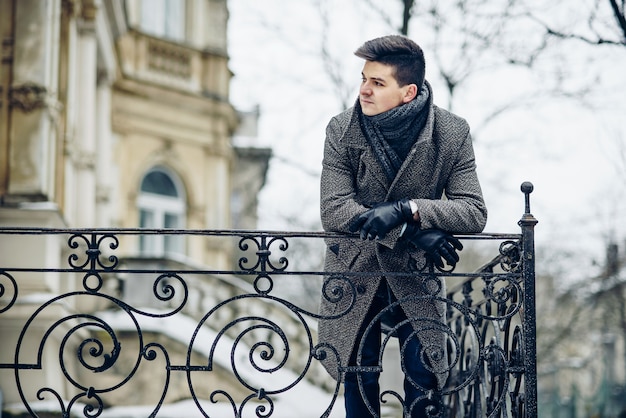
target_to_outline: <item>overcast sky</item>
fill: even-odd
[[[549,245],[575,252],[585,251],[584,266],[590,266],[593,259],[603,259],[605,241],[612,230],[620,243],[624,241],[625,226],[624,166],[619,164],[620,143],[626,143],[626,124],[623,114],[626,107],[626,81],[622,76],[626,63],[626,49],[595,48],[587,54],[579,54],[585,47],[578,44],[567,61],[585,71],[572,71],[568,84],[589,83],[588,77],[602,76],[589,100],[595,106],[591,108],[569,100],[540,100],[531,106],[507,113],[473,134],[478,170],[489,212],[486,232],[518,232],[517,222],[523,213],[523,196],[519,190],[522,181],[531,180],[536,187],[531,199],[533,213],[540,222],[536,229],[538,246]],[[272,147],[276,157],[272,161],[266,186],[261,196],[260,229],[319,229],[319,183],[325,126],[330,118],[341,110],[341,100],[321,62],[320,53],[323,38],[321,9],[311,6],[311,0],[230,0],[230,66],[235,74],[230,97],[237,108],[247,110],[260,105],[261,115],[258,145]],[[374,17],[370,11],[357,7],[359,0],[325,0],[322,10],[329,11],[328,49],[339,63],[343,77],[353,77],[352,101],[357,98],[362,62],[352,52],[367,39],[391,33],[387,25]],[[480,127],[488,108],[498,101],[524,97],[544,82],[545,74],[517,69],[486,71],[475,76],[455,95],[454,112],[466,118],[474,130]],[[435,103],[446,108],[449,99],[434,67],[432,54],[417,37],[427,38],[427,28],[419,28],[412,37],[426,49],[427,77],[433,86]],[[400,3],[388,1],[390,7]]]

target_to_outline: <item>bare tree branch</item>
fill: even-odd
[[[402,25],[400,29],[400,33],[404,35],[408,35],[409,25],[412,15],[412,9],[414,4],[414,0],[403,0],[403,8],[402,21]]]
[[[621,28],[622,36],[622,44],[626,44],[626,15],[625,17],[626,10],[625,3],[623,0],[620,7],[616,0],[609,0],[612,9],[617,22],[619,28]]]
[[[555,28],[544,20],[531,13],[528,14],[528,18],[539,24],[545,31],[547,35],[562,39],[570,39],[577,40],[592,45],[603,45],[626,46],[626,20],[624,4],[619,5],[616,0],[606,0],[614,17],[615,27],[611,27],[607,22],[603,22],[600,16],[600,10],[602,6],[602,0],[597,0],[594,7],[587,19],[587,27],[595,34],[594,38],[574,31],[570,32]],[[616,33],[616,38],[612,39],[601,34],[597,29],[597,25],[601,25],[606,29]]]

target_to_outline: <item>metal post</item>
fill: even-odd
[[[522,231],[522,271],[524,284],[523,319],[522,325],[524,340],[524,363],[525,371],[524,378],[525,412],[524,417],[533,418],[537,417],[537,370],[536,335],[535,262],[534,233],[534,227],[538,222],[530,212],[530,194],[534,188],[533,184],[529,182],[523,182],[520,189],[525,195],[525,212],[518,223]]]

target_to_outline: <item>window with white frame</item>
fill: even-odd
[[[186,8],[185,6],[186,0],[141,0],[141,16],[140,25],[143,31],[153,35],[178,41],[185,41],[185,22]]]
[[[186,212],[185,195],[183,188],[178,178],[169,170],[163,167],[155,167],[148,171],[142,180],[138,197],[139,221],[140,228],[159,229],[181,229],[185,227],[185,216]],[[185,249],[183,236],[171,234],[145,234],[140,236],[140,254],[150,256],[160,256],[176,254],[184,254]]]

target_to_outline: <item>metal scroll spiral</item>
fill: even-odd
[[[37,400],[44,400],[50,396],[58,402],[60,411],[64,417],[69,417],[78,404],[83,404],[83,417],[96,418],[102,414],[105,406],[104,396],[129,383],[138,371],[142,361],[155,361],[160,351],[166,362],[164,382],[161,398],[152,415],[159,409],[166,395],[169,382],[170,368],[169,358],[165,349],[157,343],[145,344],[139,318],[141,316],[155,318],[169,317],[180,311],[187,301],[188,293],[187,287],[181,277],[173,273],[165,273],[155,279],[153,289],[155,297],[161,301],[171,301],[178,300],[182,302],[156,314],[142,311],[129,306],[120,300],[109,295],[85,291],[68,293],[54,298],[40,306],[28,320],[19,337],[16,348],[16,383],[21,398],[31,416],[37,416],[30,406],[28,399],[32,396],[25,392],[35,389],[23,386],[20,375],[44,370],[44,365],[51,364],[43,357],[51,351],[45,348],[59,340],[58,356],[60,370],[66,382],[77,391],[76,395],[66,401],[54,387],[42,387],[36,391]],[[64,305],[71,306],[75,303],[84,303],[87,298],[93,298],[94,306],[104,300],[114,307],[119,308],[115,312],[123,316],[133,330],[130,334],[137,336],[138,351],[131,367],[114,367],[120,358],[123,347],[119,337],[113,327],[103,319],[90,314],[79,314],[69,315],[54,322],[40,339],[35,361],[29,361],[28,357],[32,356],[30,347],[22,353],[22,348],[27,346],[26,341],[31,341],[32,337],[39,335],[36,324],[47,316],[46,311]],[[180,299],[176,299],[178,287],[182,288],[183,294]],[[125,354],[125,358],[132,358],[132,354]],[[175,286],[173,281],[178,281],[181,285]],[[118,374],[120,370],[125,370],[124,374]],[[89,373],[81,373],[82,369]]]
[[[523,298],[523,290],[521,285],[516,276],[512,275],[499,276],[494,279],[487,281],[483,291],[487,301],[493,303],[497,308],[495,314],[491,308],[485,312],[476,311],[478,318],[491,321],[502,321],[510,318],[517,314],[521,308],[520,302]]]
[[[17,299],[18,295],[18,289],[16,280],[10,274],[0,270],[0,314],[9,310],[14,304]],[[7,293],[7,287],[10,283],[10,287],[6,303],[3,299]]]
[[[423,403],[427,400],[428,405],[421,416],[434,417],[440,417],[442,409],[441,396],[447,392],[425,387],[413,379],[407,371],[408,362],[421,361],[427,371],[436,375],[444,376],[449,375],[458,362],[460,357],[457,349],[454,360],[450,361],[446,347],[446,341],[453,341],[458,347],[459,343],[457,337],[441,318],[413,316],[395,324],[382,341],[380,352],[379,364],[373,368],[360,364],[360,354],[357,358],[357,367],[366,372],[371,371],[382,371],[382,354],[390,340],[398,335],[400,328],[413,327],[400,347],[401,368],[408,384],[412,385],[414,389],[422,394],[410,402],[398,393],[392,390],[386,390],[381,393],[380,398],[382,403],[387,403],[389,397],[394,399],[402,406],[405,416],[413,416],[418,403]],[[408,304],[423,304],[427,302],[434,302],[438,304],[444,304],[447,300],[442,298],[430,296],[416,296],[401,299],[388,306],[375,316],[365,329],[357,352],[362,353],[365,348],[364,343],[368,334],[377,330],[376,323],[388,315]],[[357,374],[357,380],[361,394],[365,391],[362,380],[362,374]],[[417,346],[408,342],[415,339],[420,340],[419,351],[409,352]],[[374,409],[365,397],[367,406],[371,413],[375,414]],[[473,378],[478,372],[474,371],[467,379]],[[460,386],[466,386],[469,382],[460,382]]]
[[[499,247],[500,257],[500,265],[502,269],[506,272],[518,272],[521,266],[521,243],[518,241],[506,240],[501,243]]]
[[[493,312],[484,305],[470,306],[430,294],[422,297],[406,298],[391,305],[381,312],[366,329],[365,333],[371,332],[373,323],[403,303],[422,300],[447,305],[448,323],[436,318],[412,317],[396,325],[383,341],[381,353],[388,341],[401,326],[408,324],[417,324],[412,335],[422,342],[419,353],[408,353],[406,344],[400,347],[402,361],[401,366],[406,375],[406,362],[419,357],[427,369],[434,373],[447,376],[447,384],[439,390],[423,388],[409,377],[409,383],[425,394],[410,404],[399,394],[391,390],[384,391],[381,395],[381,401],[386,402],[385,397],[391,397],[401,404],[406,414],[415,408],[416,403],[427,398],[442,399],[446,398],[457,399],[454,403],[462,408],[475,404],[470,398],[476,390],[480,390],[489,416],[494,416],[506,406],[506,396],[510,390],[512,367],[516,368],[515,362],[521,364],[519,352],[521,333],[519,329],[508,331],[511,326],[511,319],[520,309],[521,287],[515,275],[506,275],[489,281],[485,284],[484,295],[487,302],[498,307]],[[427,417],[441,417],[446,407],[440,402],[434,402],[424,411]],[[485,338],[492,334],[494,328],[505,330],[504,338],[485,343]],[[515,390],[519,393],[520,378],[513,376],[517,383]],[[508,363],[508,357],[512,355],[512,360]],[[465,411],[466,415],[471,415],[470,411]]]
[[[336,306],[335,313],[334,315],[322,317],[311,313],[310,316],[319,319],[335,319],[346,315],[353,307],[356,302],[357,294],[357,289],[353,282],[348,277],[340,275],[331,275],[323,281],[321,294],[323,303],[331,304]]]
[[[485,282],[483,289],[484,301],[475,305],[466,303],[460,304],[448,299],[448,323],[456,337],[448,340],[448,355],[456,352],[456,360],[451,360],[451,373],[445,393],[455,399],[456,405],[463,405],[465,416],[474,414],[468,408],[476,408],[476,391],[480,392],[479,397],[484,400],[487,416],[496,416],[506,405],[506,398],[511,382],[511,365],[506,361],[514,352],[511,333],[512,319],[520,310],[523,290],[516,274],[506,274],[502,276],[482,278]],[[487,341],[490,337],[492,342]]]
[[[83,280],[83,285],[86,290],[92,292],[98,292],[104,283],[99,271],[112,271],[118,266],[119,261],[116,255],[108,255],[108,263],[104,262],[101,246],[110,241],[108,246],[110,250],[114,250],[118,248],[119,244],[118,238],[112,234],[104,234],[100,236],[92,233],[90,238],[82,234],[73,234],[68,240],[68,246],[72,249],[76,250],[85,247],[83,255],[75,252],[68,257],[68,263],[73,269],[80,270],[87,270]]]
[[[278,258],[278,264],[275,264],[270,257],[272,253],[271,247],[277,243],[279,250],[283,252],[287,250],[289,245],[287,241],[284,237],[276,237],[261,235],[263,236],[243,236],[239,242],[239,248],[245,252],[250,250],[252,243],[256,249],[255,254],[257,258],[253,264],[246,256],[242,256],[239,260],[238,265],[243,272],[252,273],[256,273],[257,277],[254,281],[254,286],[257,293],[264,295],[271,293],[273,286],[273,281],[270,276],[270,273],[280,272],[285,271],[288,266],[288,260],[285,256]]]
[[[79,401],[83,400],[85,404],[83,411],[85,417],[98,417],[102,412],[104,405],[100,395],[112,388],[96,389],[91,385],[83,383],[76,373],[78,369],[72,366],[77,364],[93,373],[104,373],[112,367],[119,357],[121,345],[113,329],[106,323],[97,317],[85,314],[68,316],[57,321],[51,325],[41,339],[37,353],[37,357],[34,363],[28,363],[25,358],[21,359],[21,348],[28,339],[30,326],[37,318],[42,313],[53,304],[62,300],[66,302],[73,296],[80,295],[76,293],[59,297],[41,306],[29,320],[28,324],[24,328],[18,340],[16,354],[16,362],[25,369],[32,370],[43,370],[45,345],[53,340],[52,336],[57,330],[63,334],[60,340],[58,359],[61,372],[67,382],[80,391],[65,405],[60,394],[53,387],[42,387],[37,392],[37,399],[44,400],[48,394],[58,401],[63,416],[68,416],[74,405]],[[31,409],[23,386],[20,379],[20,368],[16,368],[16,381],[18,390],[23,401],[32,416],[38,416]],[[76,347],[73,358],[79,361],[70,360],[71,366],[65,363],[72,350],[69,347]],[[102,340],[106,335],[107,341]]]
[[[213,404],[224,399],[230,403],[235,417],[243,417],[244,410],[253,405],[257,417],[269,417],[274,413],[275,407],[274,397],[291,389],[304,379],[311,365],[313,358],[313,338],[309,327],[303,315],[308,313],[281,299],[272,296],[248,294],[234,297],[224,301],[209,311],[201,320],[191,340],[188,353],[192,352],[195,346],[210,346],[206,366],[187,365],[189,387],[199,409],[206,415],[211,416],[198,401],[192,371],[210,372],[216,370],[218,352],[223,352],[226,348],[230,353],[230,367],[237,382],[250,394],[238,403],[233,396],[222,388],[212,388],[209,398]],[[264,299],[267,303],[282,311],[288,312],[295,321],[289,325],[260,315],[244,315],[233,320],[221,327],[215,324],[219,323],[220,311],[226,309],[235,312],[247,312],[253,300],[259,298]],[[294,343],[300,343],[303,348],[299,357],[293,357]],[[304,332],[293,332],[295,324]],[[206,330],[220,328],[214,335]]]

